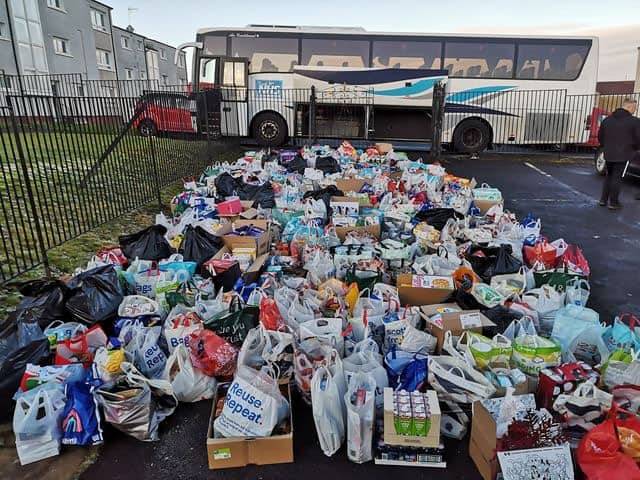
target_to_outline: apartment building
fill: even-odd
[[[26,75],[51,75],[74,74],[88,80],[136,80],[153,79],[170,84],[187,83],[186,67],[183,54],[178,67],[174,63],[175,48],[137,33],[130,27],[124,29],[113,25],[110,6],[96,0],[0,0],[0,72],[8,76],[19,74]],[[12,81],[2,76],[3,81]]]
[[[136,33],[130,25],[125,29],[118,27],[114,27],[113,32],[116,56],[117,72],[119,79],[134,80],[155,80],[166,85],[175,85],[187,83],[187,73],[184,53],[180,54],[177,66],[174,62],[175,48],[169,45]]]

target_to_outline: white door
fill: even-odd
[[[147,62],[148,76],[149,80],[160,80],[160,72],[159,63],[158,52],[154,50],[147,50],[146,54]]]

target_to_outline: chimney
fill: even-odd
[[[132,25],[128,25],[126,28],[127,31],[131,33],[134,33],[134,27]]]

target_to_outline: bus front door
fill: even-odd
[[[222,72],[221,85],[221,128],[223,136],[248,136],[247,98],[247,83],[248,63],[248,59],[228,57],[221,59]]]

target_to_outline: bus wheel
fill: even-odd
[[[284,119],[278,114],[270,112],[265,112],[256,116],[253,122],[253,127],[252,131],[254,139],[262,146],[280,146],[285,143],[286,135],[286,125]]]
[[[595,169],[598,174],[602,176],[606,176],[606,163],[603,149],[599,148],[595,153],[594,159],[595,163]]]
[[[488,125],[479,119],[472,118],[462,121],[456,128],[453,135],[453,142],[456,151],[462,153],[478,153],[486,150],[490,142],[491,133]]]
[[[138,131],[141,136],[146,137],[153,136],[157,133],[157,129],[155,124],[152,120],[146,119],[141,122],[138,127]]]

